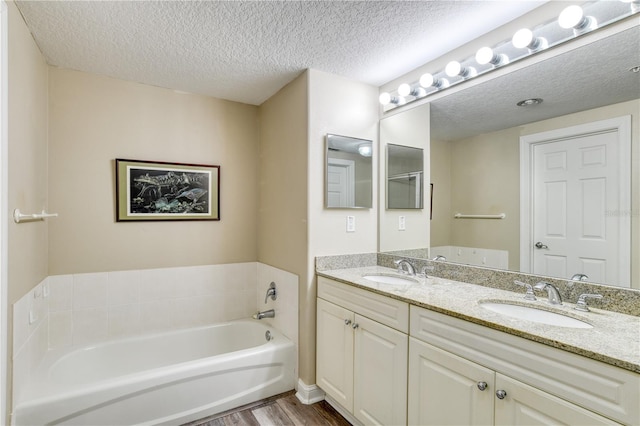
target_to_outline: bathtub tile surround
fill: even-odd
[[[298,346],[298,285],[299,283],[298,276],[262,263],[258,263],[257,279],[256,305],[260,311],[275,309],[275,317],[261,320],[277,329]],[[265,304],[265,296],[271,282],[276,282],[277,296],[276,301],[269,298]]]
[[[278,329],[298,346],[298,277],[285,271],[255,262],[173,268],[52,276],[48,277],[13,305],[14,327],[13,363],[14,377],[14,401],[18,402],[23,387],[48,350],[97,343],[106,340],[248,318],[259,310],[276,309],[276,318],[263,320]],[[271,281],[276,281],[278,290],[278,299],[264,304],[264,296]]]

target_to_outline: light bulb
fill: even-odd
[[[450,77],[458,76],[460,73],[462,69],[462,67],[460,63],[456,61],[452,61],[447,64],[447,65],[445,69],[445,73]]]
[[[583,11],[581,7],[576,5],[572,5],[565,8],[560,14],[558,20],[559,25],[563,28],[567,29],[572,28],[580,23],[583,19]]]
[[[510,62],[508,58],[505,54],[494,54],[493,50],[488,47],[483,47],[478,50],[475,57],[477,62],[481,65],[490,64],[496,66],[504,65]]]
[[[433,75],[429,73],[424,73],[420,78],[419,82],[422,87],[427,88],[433,86],[435,81]]]
[[[546,39],[542,37],[534,37],[533,32],[526,28],[524,28],[517,31],[514,35],[512,39],[512,43],[514,47],[519,48],[528,48],[532,52],[548,48],[548,43]]]
[[[385,92],[384,92],[379,95],[379,101],[383,106],[388,105],[391,101],[391,96],[389,93]]]
[[[372,155],[372,145],[367,143],[368,144],[362,144],[358,146],[358,151],[361,156],[367,157],[371,157]]]
[[[512,39],[512,44],[517,48],[523,48],[529,46],[533,40],[533,35],[532,31],[526,28],[524,28],[517,31],[514,35]]]
[[[403,83],[398,88],[398,94],[401,96],[408,96],[411,92],[411,88],[409,84]]]
[[[477,62],[482,65],[488,64],[493,58],[494,57],[493,50],[489,47],[482,47],[482,48],[478,50],[475,57]]]

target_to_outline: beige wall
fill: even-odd
[[[48,67],[14,3],[7,1],[9,30],[8,51],[8,123],[9,192],[8,199],[10,214],[17,208],[26,213],[36,213],[47,207],[47,79]],[[16,224],[13,220],[9,220],[8,249],[9,303],[13,303],[39,283],[47,274],[47,232],[48,222],[35,222]]]
[[[432,218],[430,224],[430,247],[450,245],[451,235],[451,144],[446,141],[431,139],[430,144],[429,160],[431,171],[431,182],[434,185]]]
[[[308,273],[307,198],[307,137],[308,115],[307,107],[308,97],[307,88],[308,74],[304,73],[286,86],[260,106],[260,142],[258,228],[258,261],[296,274],[299,278],[299,374],[306,383],[306,378],[313,377],[314,363],[313,342],[307,331],[309,322],[306,306],[308,297],[305,277]]]
[[[471,214],[493,214],[506,213],[505,220],[467,220],[461,219],[451,220],[451,241],[448,245],[508,250],[509,254],[509,269],[519,269],[519,129],[514,128],[482,135],[451,143],[451,203],[450,218],[456,213]]]
[[[632,115],[632,179],[632,288],[640,288],[640,120],[640,100],[635,100],[529,124],[522,126],[451,142],[451,180],[452,192],[450,216],[457,212],[477,214],[507,213],[507,219],[493,221],[451,220],[451,239],[434,245],[452,245],[504,249],[509,250],[509,269],[519,270],[519,138],[523,136],[626,115]]]
[[[50,209],[61,215],[49,222],[49,275],[253,261],[257,259],[258,154],[259,140],[258,111],[257,107],[197,95],[177,93],[171,90],[64,69],[51,68],[49,75],[49,185]],[[221,165],[220,221],[158,222],[115,223],[115,158]]]
[[[8,23],[8,164],[8,216],[17,208],[26,213],[37,213],[47,206],[47,65],[14,3],[7,1]],[[2,320],[8,329],[0,344],[4,346],[8,358],[2,371],[7,373],[2,383],[7,387],[1,390],[6,400],[8,416],[11,407],[12,357],[13,350],[12,309],[3,309],[11,305],[38,284],[47,274],[47,222],[34,222],[17,224],[8,218],[8,276],[7,301],[3,301]],[[0,423],[9,424],[5,417]]]

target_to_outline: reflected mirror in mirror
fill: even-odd
[[[387,144],[387,209],[423,209],[424,178],[423,165],[424,158],[423,149],[391,144]]]
[[[327,208],[372,208],[372,160],[373,144],[371,140],[328,134],[326,138],[327,148],[325,199]]]

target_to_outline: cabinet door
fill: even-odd
[[[500,374],[496,374],[496,389],[502,390],[506,392],[504,399],[495,399],[495,413],[496,425],[507,425],[511,426],[522,425],[556,425],[560,424],[573,425],[611,425],[618,424],[608,419],[561,399],[511,378]]]
[[[354,370],[354,416],[365,424],[370,425],[406,425],[407,375],[408,335],[356,314],[355,321],[357,325],[354,336],[355,341]]]
[[[353,361],[354,347],[352,326],[354,319],[354,314],[350,311],[321,299],[317,299],[317,342],[316,379],[317,385],[343,407],[351,411],[353,407]]]
[[[494,371],[413,338],[410,338],[409,360],[408,407],[408,425],[492,425],[494,421],[493,413],[495,386],[495,375]]]

